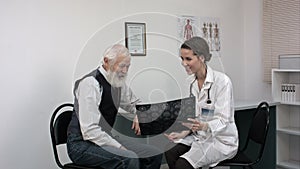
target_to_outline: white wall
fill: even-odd
[[[244,31],[243,46],[244,44],[243,50],[244,48],[243,54],[245,61],[244,66],[245,64],[245,98],[248,99],[271,100],[271,86],[269,83],[263,82],[263,64],[262,53],[263,55],[262,48],[262,32],[263,26],[262,28],[263,5],[263,1],[259,0],[243,0],[243,12],[244,20],[243,18]]]
[[[256,66],[261,65],[260,30],[261,5],[259,0],[252,1],[228,0],[219,1],[215,0],[191,0],[187,1],[173,0],[155,0],[149,1],[133,0],[129,1],[121,0],[100,1],[68,0],[61,1],[57,0],[11,0],[9,1],[0,1],[0,73],[1,77],[0,90],[1,95],[0,102],[1,109],[0,130],[1,137],[0,144],[0,168],[13,169],[56,168],[50,144],[49,127],[49,119],[54,108],[64,102],[72,102],[72,86],[73,80],[82,74],[98,65],[100,57],[107,45],[122,41],[124,37],[124,21],[147,22],[147,31],[154,32],[147,37],[147,46],[149,51],[146,57],[133,57],[129,80],[136,94],[146,100],[152,101],[157,100],[162,96],[168,98],[176,97],[186,94],[185,87],[182,82],[186,76],[177,56],[178,52],[178,43],[171,38],[177,35],[176,28],[176,15],[187,15],[220,17],[222,29],[222,58],[214,58],[211,64],[218,68],[222,62],[225,71],[232,79],[234,87],[234,94],[236,99],[253,99],[264,97],[263,90],[269,85],[264,85],[261,81],[261,69]],[[261,92],[256,94],[252,92],[253,86]],[[147,85],[154,80],[154,86]],[[183,92],[173,92],[180,88]],[[158,86],[157,79],[161,81]],[[247,9],[248,4],[251,10]]]

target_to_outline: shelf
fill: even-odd
[[[299,106],[300,104],[299,100],[298,102],[280,102],[280,104],[289,105],[294,105]]]
[[[300,69],[295,70],[293,69],[273,69],[272,72],[272,94],[274,101],[278,101],[283,103],[284,104],[296,105],[300,105],[299,101],[296,97],[297,102],[283,102],[281,101],[282,93],[281,91],[282,87],[281,85],[284,84],[299,84],[300,82]]]
[[[300,72],[300,69],[273,69],[274,72],[281,72],[292,73],[296,73]]]
[[[290,169],[300,169],[300,162],[299,161],[295,161],[289,160],[291,161],[283,161],[278,163],[277,166]]]
[[[300,84],[300,69],[272,69],[272,92],[273,100],[281,103],[276,107],[277,129],[277,147],[276,145],[277,151],[277,164],[278,168],[295,169],[300,169],[300,151],[299,153],[300,145],[300,101],[296,97],[297,102],[282,101],[282,84]]]
[[[300,128],[298,127],[286,127],[284,128],[280,128],[276,130],[279,132],[280,132],[288,134],[300,136]]]

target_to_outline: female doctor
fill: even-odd
[[[205,167],[215,166],[221,161],[231,158],[237,153],[238,145],[238,134],[234,118],[234,109],[232,89],[232,84],[228,76],[221,72],[215,71],[205,63],[210,60],[211,56],[208,45],[205,40],[199,37],[193,37],[182,44],[180,51],[181,54],[182,64],[189,75],[194,75],[189,78],[191,95],[194,95],[196,100],[196,119],[187,119],[190,121],[182,124],[191,129],[189,131],[173,132],[169,134],[165,134],[171,142],[167,147],[165,154],[166,160],[170,169],[191,169]]]

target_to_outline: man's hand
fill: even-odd
[[[141,133],[140,129],[137,115],[136,115],[133,120],[132,127],[132,128],[135,132],[136,135],[141,135]]]
[[[128,149],[123,146],[121,146],[120,149],[125,150],[126,150]]]

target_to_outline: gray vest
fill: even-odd
[[[98,69],[96,69],[82,78],[78,80],[75,82],[74,91],[74,97],[75,95],[74,104],[74,110],[71,121],[68,128],[68,133],[81,134],[79,121],[78,120],[78,113],[79,107],[75,92],[77,89],[80,82],[87,77],[93,76],[98,82],[99,84],[103,89],[102,95],[101,102],[98,108],[101,113],[101,117],[99,122],[99,126],[101,126],[102,130],[109,134],[111,134],[111,130],[114,124],[120,103],[121,92],[121,88],[116,88],[111,86],[100,72]]]

